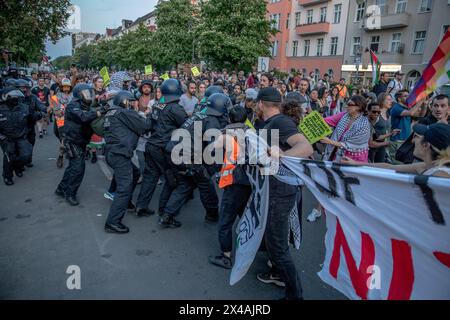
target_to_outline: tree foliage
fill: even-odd
[[[45,52],[45,41],[49,40],[55,43],[67,33],[63,30],[66,26],[70,14],[68,10],[71,5],[70,0],[2,0],[0,3],[0,47],[4,47],[14,52],[16,62],[21,63],[27,63],[33,61],[39,61],[42,56]]]

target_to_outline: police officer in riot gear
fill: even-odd
[[[0,91],[0,145],[4,156],[3,163],[3,173],[4,183],[9,186],[14,184],[13,177],[14,172],[19,177],[23,176],[22,170],[24,165],[28,162],[31,156],[31,144],[25,139],[28,131],[27,123],[29,115],[28,107],[21,102],[24,97],[21,91],[13,87],[9,87]]]
[[[153,105],[151,114],[152,124],[151,135],[146,145],[145,158],[146,164],[141,188],[136,206],[138,215],[150,215],[155,213],[148,208],[158,181],[161,176],[165,175],[168,165],[168,160],[165,153],[165,148],[171,139],[172,132],[180,127],[186,120],[188,116],[183,107],[179,103],[180,98],[183,93],[180,82],[175,79],[169,79],[164,81],[161,87],[162,97],[158,104]],[[170,183],[171,179],[166,179],[166,183]]]
[[[191,158],[191,163],[177,166],[178,170],[177,179],[178,185],[172,193],[164,209],[164,212],[158,223],[165,228],[178,228],[182,224],[174,218],[179,211],[181,207],[188,199],[193,190],[198,186],[202,203],[206,211],[205,220],[209,222],[218,222],[218,199],[216,191],[212,182],[211,177],[220,170],[220,165],[216,164],[209,165],[205,164],[194,164],[195,150],[187,157]],[[203,136],[206,131],[210,129],[216,129],[221,130],[229,123],[228,110],[231,106],[231,101],[225,94],[217,93],[210,96],[207,101],[206,107],[202,111],[195,114],[184,123],[181,128],[186,130],[190,133],[191,139],[199,139],[203,143]],[[201,137],[195,136],[194,126],[196,122],[201,122],[202,130]],[[165,150],[170,154],[176,142],[171,142]],[[202,145],[202,154],[208,143]],[[191,148],[196,144],[191,140]]]
[[[34,147],[36,139],[35,123],[39,120],[47,113],[47,109],[45,105],[41,103],[39,99],[35,95],[31,93],[31,87],[30,82],[24,79],[20,79],[16,81],[16,88],[22,91],[24,95],[23,102],[25,104],[29,107],[28,130],[27,137],[28,142]],[[30,162],[25,165],[28,167],[33,167],[32,160],[31,156]]]
[[[203,110],[206,106],[208,98],[212,95],[216,93],[220,93],[224,94],[224,91],[222,86],[214,85],[212,86],[211,86],[206,89],[204,98],[195,106],[194,110],[194,114]]]
[[[150,131],[152,124],[151,118],[143,118],[133,109],[131,105],[136,99],[133,94],[128,91],[119,91],[113,101],[113,106],[109,108],[105,118],[105,122],[106,160],[108,164],[114,171],[114,177],[117,186],[115,195],[105,226],[105,231],[115,233],[127,233],[130,229],[121,223],[123,217],[131,200],[135,188],[140,175],[138,168],[132,163],[131,159],[136,148],[140,136]]]
[[[106,109],[102,108],[100,112],[91,110],[91,106],[95,97],[95,95],[92,87],[86,84],[77,84],[73,91],[73,99],[68,105],[65,110],[65,119],[64,132],[65,136],[64,143],[66,155],[69,160],[69,165],[66,169],[63,177],[54,194],[65,198],[68,203],[73,206],[77,206],[79,203],[76,196],[84,176],[85,168],[85,156],[86,146],[90,141],[93,131],[90,125],[92,121],[106,113]]]

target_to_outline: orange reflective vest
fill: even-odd
[[[57,127],[60,128],[64,126],[64,111],[65,107],[64,105],[59,103],[58,97],[55,95],[51,97],[51,101],[53,106],[54,113],[56,121]]]
[[[225,153],[224,160],[224,164],[220,172],[219,188],[223,189],[224,188],[233,184],[234,183],[233,178],[233,173],[236,167],[237,159],[238,161],[239,149],[239,145],[236,140],[236,138],[235,137],[232,141],[232,153],[230,157],[230,162],[227,158],[226,154]]]

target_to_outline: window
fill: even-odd
[[[286,23],[286,29],[289,29],[290,21],[290,13],[288,13]]]
[[[277,56],[278,49],[278,45],[279,41],[274,41],[272,45],[271,52],[272,56],[275,57]]]
[[[295,26],[297,27],[301,25],[301,14],[300,12],[296,12],[295,15]]]
[[[309,56],[310,48],[310,40],[305,40],[304,45],[304,56],[307,56],[305,57]]]
[[[352,55],[354,56],[359,54],[361,42],[361,38],[359,37],[354,37],[353,40],[351,56]]]
[[[322,56],[323,54],[323,48],[324,40],[325,39],[321,38],[317,40],[317,56]]]
[[[319,81],[320,77],[320,71],[319,69],[315,69],[314,75],[314,79],[316,83]]]
[[[360,22],[363,18],[365,14],[366,4],[366,2],[362,2],[364,3],[358,4],[356,13],[355,22]]]
[[[327,7],[322,7],[320,10],[320,22],[322,23],[326,22],[327,11]]]
[[[388,13],[388,11],[387,0],[376,0],[375,4],[380,8],[380,14],[383,15],[387,15]]]
[[[289,43],[287,40],[285,47],[285,56],[288,56],[289,54]]]
[[[413,53],[416,54],[421,54],[423,53],[426,35],[426,31],[420,31],[415,33],[415,38],[413,42]]]
[[[434,0],[421,0],[420,3],[419,12],[430,12],[432,11],[433,1]]]
[[[373,52],[377,53],[379,52],[380,36],[372,36],[371,39],[370,48]]]
[[[272,21],[272,28],[274,28],[278,30],[280,30],[280,22],[281,14],[275,14],[270,16],[270,20]]]
[[[393,33],[392,36],[390,48],[390,52],[393,53],[398,53],[399,51],[401,39],[401,33]]]
[[[313,22],[313,10],[308,10],[307,13],[307,24],[312,24]]]
[[[397,0],[396,7],[396,14],[404,13],[406,12],[407,0]]]
[[[337,55],[338,39],[338,37],[332,37],[331,40],[330,55]]]
[[[334,19],[333,23],[338,24],[339,24],[341,20],[342,4],[338,4],[334,6]]]
[[[292,54],[293,57],[296,57],[298,54],[298,41],[293,41]]]

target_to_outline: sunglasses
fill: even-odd
[[[382,112],[378,111],[371,111],[371,113],[375,114],[379,114]]]
[[[348,103],[347,104],[348,107],[357,106],[355,103],[350,102]]]

